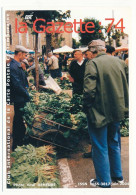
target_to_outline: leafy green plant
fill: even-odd
[[[11,155],[14,159],[10,172],[11,172],[11,183],[9,187],[14,188],[20,188],[19,184],[23,184],[23,188],[28,188],[33,187],[38,188],[43,187],[47,188],[48,187],[58,188],[60,184],[59,183],[59,177],[58,170],[56,164],[56,154],[52,146],[44,146],[37,148],[29,144],[30,145],[24,146],[18,146],[15,150]],[[43,186],[40,184],[46,184]],[[47,184],[52,184],[50,185],[46,185]]]
[[[72,84],[69,80],[68,78],[58,78],[54,80],[57,82],[61,89],[68,90],[72,90]]]
[[[122,137],[126,137],[129,136],[129,120],[130,119],[126,118],[122,121],[121,121],[120,125],[121,129],[120,127],[120,132]]]
[[[30,83],[34,84],[34,80],[35,79],[31,78],[29,80]]]
[[[68,95],[62,93],[59,95],[54,94],[50,94],[46,92],[42,92],[42,90],[40,93],[31,90],[30,92],[31,100],[32,101],[28,102],[24,108],[24,120],[26,121],[27,127],[27,133],[32,136],[34,132],[35,133],[33,128],[35,115],[36,116],[37,116],[45,112],[46,114],[44,118],[60,124],[66,126],[66,128],[62,128],[61,131],[63,132],[63,136],[68,139],[72,139],[71,138],[76,142],[80,139],[77,137],[81,137],[81,135],[86,134],[87,134],[87,123],[86,116],[82,111],[82,96],[78,95],[74,95],[73,98],[70,99]],[[69,128],[73,128],[71,130],[67,129]],[[46,121],[42,120],[46,123]]]

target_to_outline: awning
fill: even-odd
[[[16,52],[9,51],[11,50],[6,50],[6,54],[10,54],[11,55],[15,53]],[[28,49],[28,53],[33,54],[35,53],[35,51]]]
[[[75,50],[74,49],[66,45],[62,47],[57,49],[53,50],[53,53],[71,53]]]
[[[30,50],[28,49],[29,54],[34,54],[35,52],[36,51]]]
[[[6,50],[6,54],[13,54],[15,53],[9,50]]]
[[[82,50],[80,51],[84,52],[88,50],[88,46],[86,47],[82,47],[74,49],[77,50]]]
[[[115,52],[124,51],[128,51],[128,47],[117,47],[116,49],[115,47]]]

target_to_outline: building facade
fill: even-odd
[[[26,33],[22,33],[18,32],[18,27],[20,22],[22,22],[22,18],[16,14],[19,11],[7,11],[5,12],[6,28],[6,50],[9,50],[14,51],[16,45],[22,45],[27,48],[31,50],[34,50],[35,46],[35,35],[32,34],[32,30],[29,28],[27,28],[27,32]],[[72,47],[72,33],[68,33],[64,32],[65,33],[57,34],[52,34],[52,40],[51,45],[53,49],[61,47],[65,45]],[[44,51],[46,51],[46,33],[38,33],[38,51],[41,55],[43,52]],[[62,31],[64,28],[64,26],[62,26]],[[54,27],[57,28],[57,26]],[[70,28],[69,30],[71,30]]]
[[[122,47],[128,47],[129,43],[128,36],[128,34],[123,34],[125,35],[121,36],[120,40],[121,46]]]

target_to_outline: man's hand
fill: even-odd
[[[68,74],[69,81],[73,83],[74,83],[74,79],[69,75]]]

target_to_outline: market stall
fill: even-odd
[[[128,51],[128,47],[118,47],[116,48],[115,49],[115,53],[118,52],[124,51]]]
[[[74,49],[66,45],[60,48],[56,48],[58,49],[53,50],[53,53],[71,53],[75,50]]]
[[[86,116],[82,111],[82,96],[76,95],[71,98],[68,94],[62,92],[62,93],[58,95],[50,92],[40,92],[40,93],[33,90],[29,92],[31,95],[31,101],[27,103],[24,109],[24,119],[26,123],[27,127],[27,134],[33,138],[40,141],[54,145],[58,147],[64,148],[72,151],[79,142],[80,137],[86,134],[87,134],[87,125]]]

